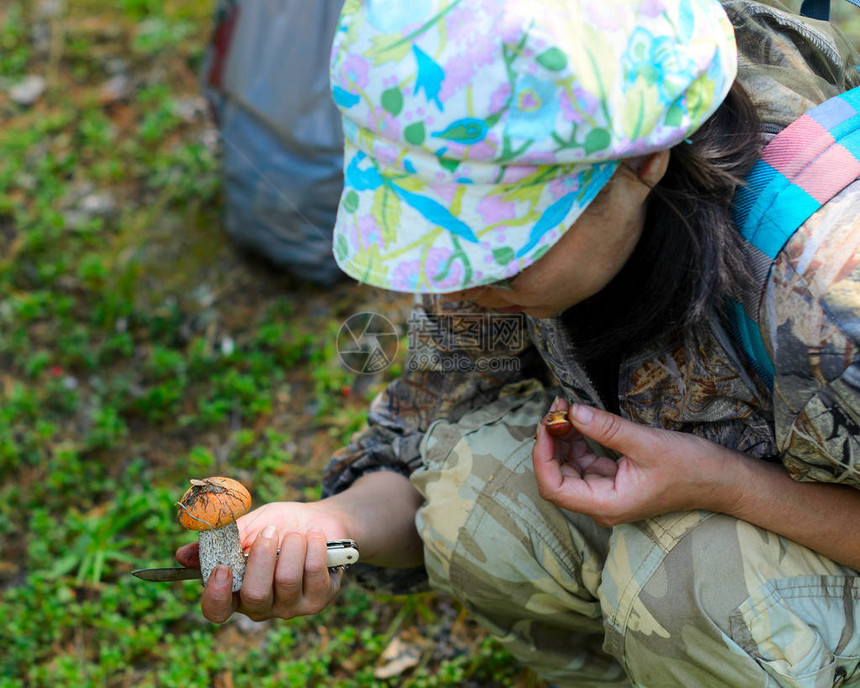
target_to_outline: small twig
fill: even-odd
[[[386,648],[404,622],[409,613],[413,610],[413,605],[408,601],[403,603],[403,605],[390,624],[383,637],[382,646]]]
[[[204,519],[195,516],[189,511],[185,505],[180,502],[176,502],[177,505],[186,512],[190,518],[204,523],[208,526],[210,530],[216,530],[216,528],[209,522]]]

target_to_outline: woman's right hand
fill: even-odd
[[[256,621],[277,617],[287,619],[298,616],[318,613],[332,602],[340,588],[342,571],[330,572],[326,566],[326,544],[328,540],[346,539],[350,537],[343,515],[323,502],[313,503],[276,502],[267,504],[238,519],[237,523],[244,551],[249,553],[242,590],[232,594],[232,573],[228,566],[218,566],[212,573],[202,596],[201,607],[205,618],[217,623],[225,622],[235,610]],[[197,567],[199,563],[197,542],[179,548],[176,554],[177,561],[184,566]]]

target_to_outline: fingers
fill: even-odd
[[[591,454],[591,460],[586,464],[582,465],[582,470],[589,474],[605,477],[615,477],[618,471],[618,465],[615,460],[602,456],[598,456]]]
[[[535,461],[541,460],[546,461],[550,461],[554,458],[555,452],[556,438],[550,435],[543,421],[538,422],[536,430],[535,441],[532,452]]]
[[[274,525],[268,524],[259,534],[252,545],[250,552],[240,593],[241,611],[254,620],[269,619],[273,600],[272,580],[277,563],[277,552],[279,541],[279,536]]]
[[[549,412],[559,410],[563,411],[567,409],[567,402],[557,396],[551,405],[548,413],[537,425],[535,439],[535,444],[533,448],[533,459],[543,458],[547,460],[555,459],[562,460],[562,456],[567,446],[564,441],[570,439],[571,435],[579,436],[579,432],[572,430],[564,436],[554,436],[549,433],[546,426],[546,422],[549,417]]]
[[[270,618],[272,605],[272,576],[276,564],[278,537],[275,527],[270,525],[265,528],[257,537],[252,546],[246,567],[241,592],[234,594],[232,590],[232,572],[229,567],[221,565],[215,568],[206,584],[201,601],[201,608],[205,617],[216,623],[221,623],[227,620],[234,611],[240,611],[255,620]]]
[[[564,476],[562,472],[562,464],[555,459],[556,439],[550,435],[543,423],[538,423],[535,443],[532,450],[533,468],[539,491],[542,497],[547,498],[545,492],[558,489],[564,481]]]
[[[339,589],[340,575],[332,576],[326,566],[326,535],[318,530],[311,530],[306,535],[301,533],[289,533],[284,540],[274,577],[274,594],[276,605],[280,612],[277,616],[290,615],[285,617],[317,613],[329,604]]]
[[[537,425],[535,440],[532,451],[533,461],[539,484],[543,482],[548,485],[559,486],[563,480],[563,474],[561,469],[570,453],[570,446],[569,441],[573,436],[578,437],[579,433],[573,429],[563,436],[551,435],[544,421],[549,417],[549,412]],[[548,411],[567,410],[567,402],[557,396]]]
[[[339,590],[342,578],[342,571],[331,573],[326,566],[327,552],[327,538],[322,531],[312,530],[307,533],[290,532],[280,542],[276,527],[269,525],[260,532],[251,547],[241,590],[232,594],[232,573],[227,566],[216,567],[207,583],[200,603],[204,616],[217,624],[226,621],[235,610],[256,621],[277,617],[287,619],[297,616],[317,613],[329,605]]]
[[[175,558],[180,565],[191,568],[200,568],[199,555],[199,542],[193,542],[181,547],[176,551]]]
[[[561,438],[551,436],[543,423],[538,423],[536,439],[533,449],[533,468],[539,493],[542,498],[574,511],[585,511],[589,505],[589,501],[582,489],[584,485],[578,468],[566,461],[567,445]],[[557,404],[553,404],[554,411]]]
[[[598,512],[600,507],[595,487],[604,492],[611,488],[617,469],[615,461],[609,458],[596,455],[586,444],[580,431],[575,427],[568,433],[562,436],[551,436],[542,421],[538,425],[533,453],[533,468],[539,492],[542,498],[572,511],[589,514]],[[549,410],[565,410],[568,406],[567,402],[557,398]]]
[[[326,537],[320,530],[313,530],[307,534],[307,554],[303,574],[303,591],[304,613],[313,614],[318,612],[328,605],[332,597],[332,583],[330,574],[326,565]]]
[[[287,534],[283,541],[280,554],[274,575],[274,594],[277,598],[279,605],[287,609],[299,609],[302,601],[303,576],[304,564],[307,552],[307,544],[303,533],[294,532]]]
[[[545,422],[549,417],[549,413],[538,424],[532,453],[535,473],[540,489],[555,491],[560,488],[566,477],[581,477],[581,473],[576,462],[570,463],[583,451],[581,447],[581,434],[574,428],[564,435],[551,435]],[[556,396],[549,411],[564,411],[568,409],[568,402]]]
[[[339,589],[342,573],[331,574],[326,566],[327,552],[327,538],[322,531],[312,530],[307,533],[289,532],[280,543],[280,555],[276,555],[278,540],[277,533],[271,534],[267,528],[261,532],[250,553],[243,587],[239,594],[240,603],[237,610],[255,620],[260,620],[275,617],[287,619],[297,616],[317,613],[329,605]]]
[[[657,430],[631,422],[611,413],[580,404],[575,404],[568,410],[568,415],[573,425],[580,433],[604,446],[625,454],[635,456],[640,453],[651,454],[659,454],[666,431]]]
[[[227,620],[236,608],[236,599],[232,592],[232,571],[227,565],[218,565],[212,572],[206,584],[201,601],[201,608],[204,616],[212,622],[221,623]]]
[[[535,459],[534,464],[534,471],[539,495],[545,500],[570,511],[591,515],[599,513],[601,505],[594,499],[593,477],[587,476],[583,477],[579,470],[568,464],[563,464],[553,461],[542,461]],[[607,480],[611,482],[611,478],[601,478]]]

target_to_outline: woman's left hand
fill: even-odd
[[[698,509],[729,512],[732,503],[741,497],[740,480],[743,455],[690,434],[651,428],[633,423],[613,414],[586,406],[576,405],[570,411],[573,427],[565,436],[555,437],[549,434],[544,423],[539,422],[533,453],[534,470],[540,494],[543,498],[563,508],[588,515],[601,525],[610,526],[670,512]],[[617,461],[597,454],[588,447],[585,437],[622,454]],[[564,410],[568,403],[557,399],[551,410]]]

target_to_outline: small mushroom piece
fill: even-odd
[[[199,531],[199,555],[204,588],[212,571],[218,564],[226,564],[233,570],[233,593],[241,589],[245,570],[245,558],[235,520],[249,511],[251,503],[251,497],[247,489],[238,481],[223,477],[211,477],[203,480],[192,479],[190,487],[179,503],[179,524],[187,529]]]
[[[545,423],[548,433],[553,436],[561,436],[566,434],[571,430],[572,426],[566,411],[562,410],[549,411]]]

